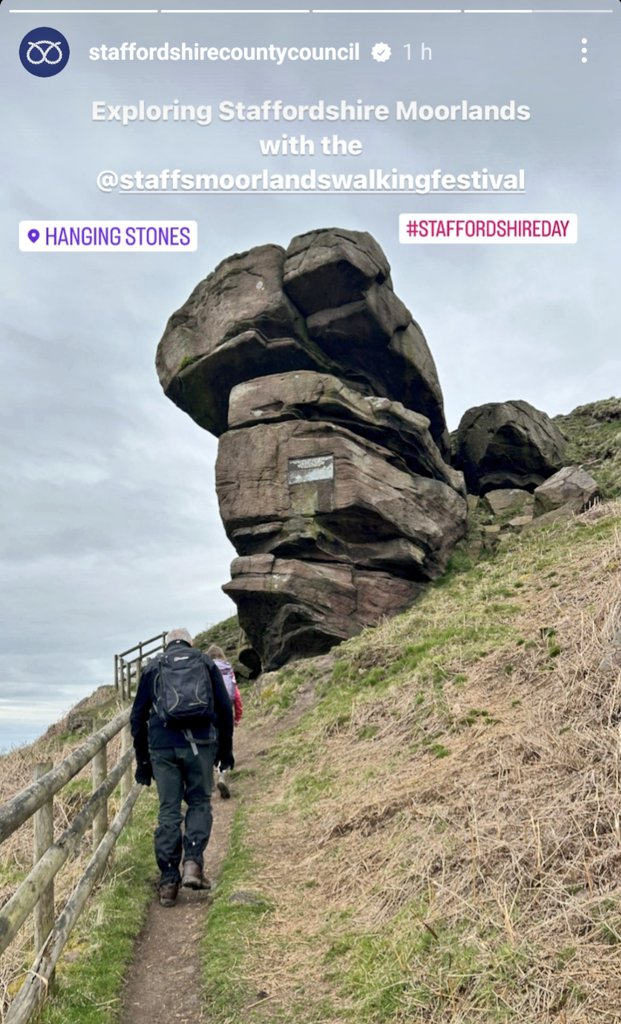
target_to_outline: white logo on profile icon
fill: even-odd
[[[54,66],[60,63],[63,59],[62,45],[60,41],[40,40],[29,42],[26,58],[31,65],[38,66],[44,64]],[[38,51],[40,59],[36,60],[33,56],[33,50]],[[55,53],[57,59],[53,59],[50,55]]]

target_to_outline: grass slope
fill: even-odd
[[[620,782],[621,660],[621,503],[596,508],[573,521],[503,538],[496,557],[442,580],[411,610],[339,647],[328,680],[324,662],[307,661],[265,678],[255,715],[273,714],[290,702],[293,688],[316,681],[316,702],[297,727],[267,754],[260,791],[245,808],[235,840],[244,857],[230,867],[237,887],[258,894],[260,913],[242,914],[225,887],[209,925],[205,949],[218,947],[217,978],[207,971],[206,988],[211,1024],[263,1021],[272,1024],[396,1024],[518,1021],[527,1024],[621,1021],[621,824]],[[233,1004],[225,993],[242,993]]]
[[[569,414],[555,417],[554,421],[568,440],[567,462],[582,465],[598,481],[603,497],[609,498],[621,495],[621,398],[612,398],[578,407]]]

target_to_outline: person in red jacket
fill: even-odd
[[[207,651],[208,657],[212,659],[220,671],[232,704],[235,727],[239,724],[243,713],[243,704],[233,668],[230,662],[226,659],[224,651],[218,645],[211,645]],[[218,771],[217,788],[222,799],[228,799],[231,795],[229,787],[225,777],[226,769]]]

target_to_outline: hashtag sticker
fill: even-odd
[[[399,239],[401,243],[410,244],[570,244],[577,242],[578,236],[577,214],[560,213],[507,214],[400,214]]]

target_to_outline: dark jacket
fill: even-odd
[[[149,749],[155,749],[190,746],[190,742],[182,730],[162,721],[154,710],[154,685],[159,665],[159,657],[155,656],[142,671],[130,718],[131,731],[138,763],[149,760]],[[233,721],[232,706],[220,670],[207,655],[202,654],[212,682],[214,702],[214,723],[204,717],[187,721],[186,730],[191,730],[194,741],[200,744],[214,738],[214,726],[217,731],[218,752],[217,760],[227,761],[232,751]],[[179,645],[189,647],[184,641],[175,641],[165,649]]]

